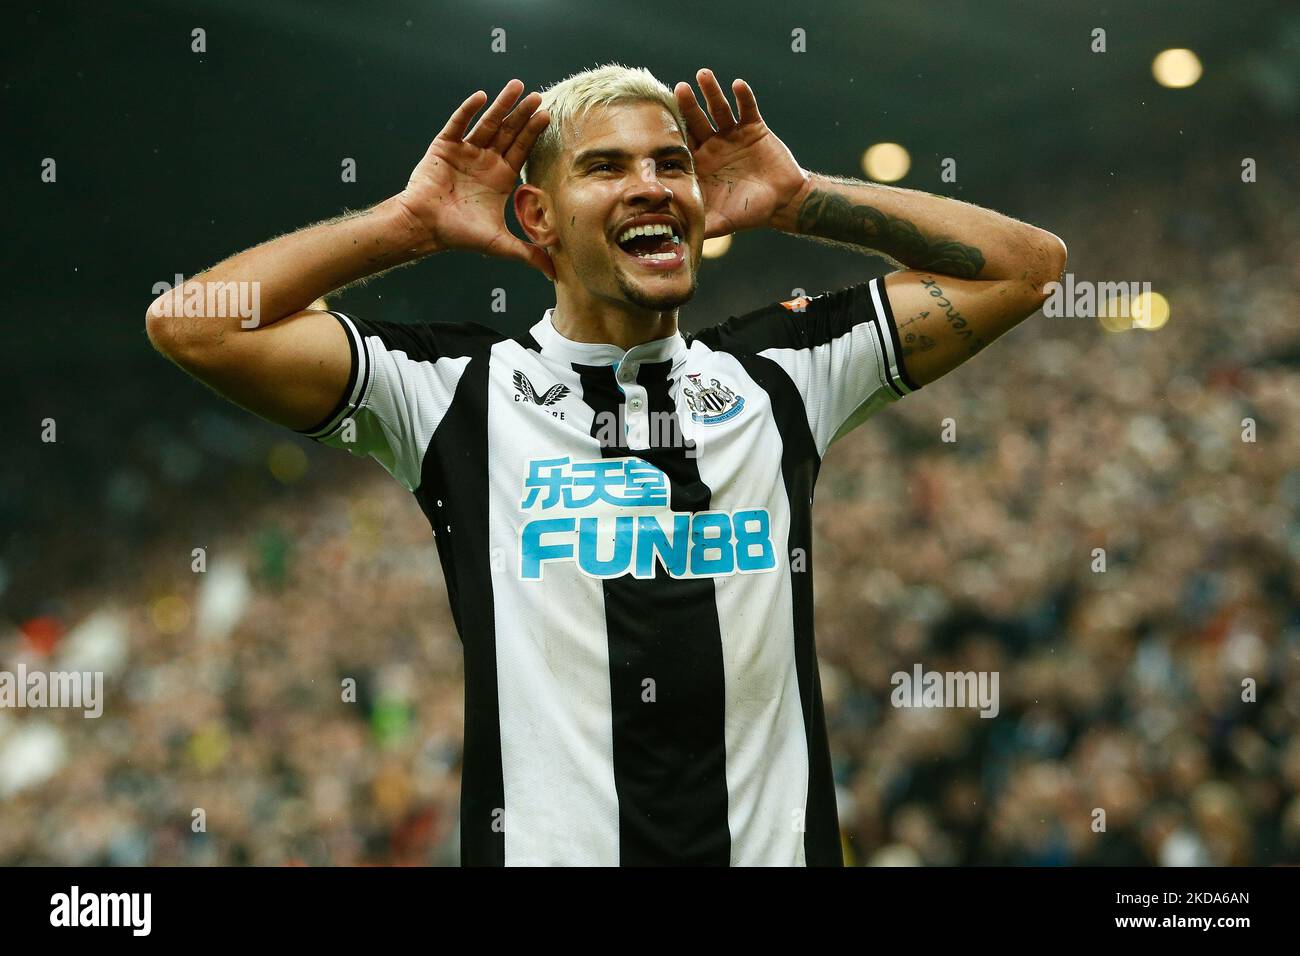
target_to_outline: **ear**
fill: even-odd
[[[551,199],[542,188],[531,184],[519,184],[512,198],[516,217],[529,240],[535,244],[545,248],[553,244],[556,237],[552,222]]]

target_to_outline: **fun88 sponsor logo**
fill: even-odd
[[[669,477],[651,463],[631,457],[576,461],[566,457],[529,460],[520,509],[538,515],[523,523],[519,535],[519,573],[523,580],[541,580],[547,563],[575,563],[586,576],[610,578],[631,574],[637,578],[654,578],[657,559],[673,578],[713,577],[769,571],[777,567],[768,510],[755,508],[685,513],[669,511],[670,491]]]

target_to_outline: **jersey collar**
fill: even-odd
[[[564,362],[588,365],[618,365],[626,361],[641,363],[680,359],[686,356],[686,342],[679,331],[670,336],[642,343],[626,351],[614,344],[577,342],[564,337],[553,325],[554,307],[546,310],[542,319],[531,328],[531,335],[540,347],[544,356]]]

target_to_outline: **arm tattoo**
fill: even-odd
[[[841,194],[813,188],[801,206],[797,218],[797,228],[800,233],[844,243],[863,246],[885,253],[910,268],[929,270],[962,278],[976,279],[986,261],[979,249],[951,240],[928,241],[911,221],[889,216],[870,206],[853,204]]]
[[[907,327],[921,319],[927,318],[930,314],[929,310],[924,310],[902,322],[897,326],[902,338],[902,345],[901,352],[904,357],[911,355],[918,351],[924,352],[933,349],[937,343],[933,338],[922,333],[907,331]]]
[[[956,336],[969,346],[968,356],[972,356],[988,344],[982,336],[976,336],[968,321],[952,303],[934,277],[923,274],[920,278],[921,284],[935,301],[935,306],[944,309],[944,314],[950,328]],[[904,355],[909,354],[905,347]],[[920,315],[928,315],[927,311]]]
[[[928,352],[938,344],[933,338],[922,333],[906,332],[902,337],[901,354],[905,357],[909,356],[916,352]],[[918,318],[923,318],[929,315],[928,310],[902,324],[905,326],[910,324]]]

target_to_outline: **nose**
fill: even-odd
[[[631,204],[645,204],[656,205],[669,201],[674,197],[672,191],[660,181],[657,175],[657,164],[652,158],[641,161],[625,193],[625,199]]]

